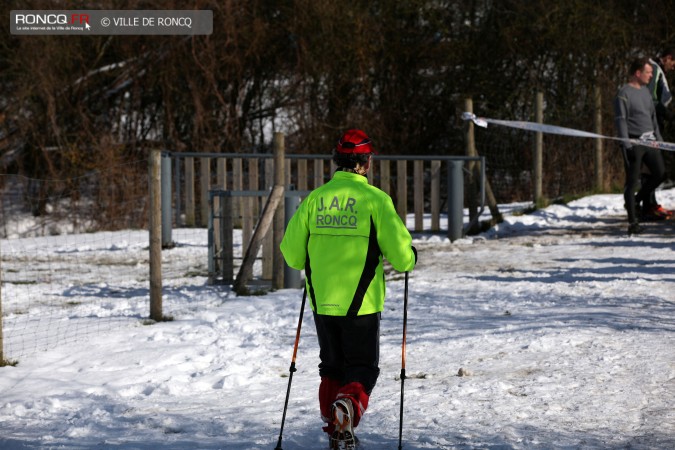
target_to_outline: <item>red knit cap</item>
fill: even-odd
[[[345,132],[339,140],[336,146],[336,152],[340,154],[367,154],[374,153],[372,142],[368,136],[361,130],[357,129],[350,129]]]

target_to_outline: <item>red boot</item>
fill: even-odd
[[[340,388],[340,383],[336,380],[325,377],[322,377],[319,389],[319,401],[322,420],[328,424],[322,429],[331,436],[335,429],[331,415],[331,408],[334,401],[336,400],[338,391]]]

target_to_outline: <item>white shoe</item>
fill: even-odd
[[[331,407],[331,416],[335,429],[330,439],[330,444],[329,448],[332,450],[352,450],[356,448],[358,441],[353,431],[353,419],[354,415],[352,402],[346,399],[335,400]]]

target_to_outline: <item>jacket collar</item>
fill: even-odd
[[[351,180],[353,181],[367,183],[368,181],[366,176],[361,175],[349,172],[342,171],[338,170],[333,174],[333,179],[344,180]]]

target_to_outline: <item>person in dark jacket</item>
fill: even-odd
[[[672,96],[666,76],[666,73],[672,71],[675,67],[675,48],[670,47],[663,50],[657,58],[650,59],[649,62],[653,70],[653,75],[647,87],[651,94],[655,106],[658,125],[662,136],[665,134],[666,126],[669,125],[673,118],[673,113],[669,110],[669,106],[672,100]],[[656,200],[655,190],[652,190],[642,206],[641,211],[643,220],[662,220],[671,218],[673,214],[672,211],[662,207]],[[648,175],[642,175],[645,180]]]
[[[388,194],[369,184],[366,177],[371,165],[373,146],[371,140],[362,130],[350,129],[339,139],[333,153],[333,159],[338,167],[330,181],[312,192],[301,204],[289,223],[281,243],[281,250],[288,265],[299,270],[305,269],[307,291],[314,317],[320,349],[320,366],[319,405],[332,448],[354,448],[357,442],[354,431],[367,407],[369,398],[379,375],[379,327],[385,299],[384,256],[397,271],[412,271],[416,262],[416,253],[411,245],[411,235],[398,215]]]
[[[653,77],[647,85],[655,105],[657,119],[661,133],[664,134],[666,123],[672,121],[673,117],[673,113],[669,110],[669,106],[672,100],[672,96],[666,74],[675,68],[675,48],[670,47],[661,51],[659,57],[648,60],[653,70]]]

